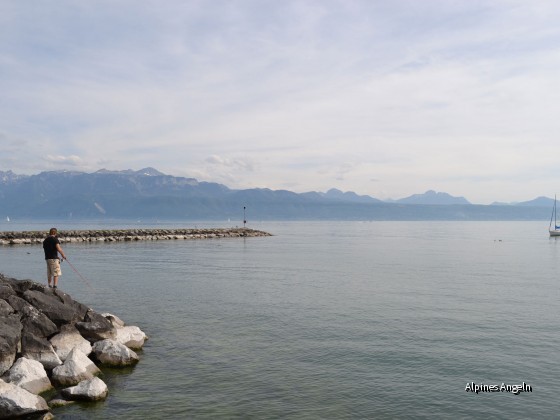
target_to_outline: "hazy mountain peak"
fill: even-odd
[[[331,188],[325,193],[320,193],[322,197],[330,199],[346,201],[353,202],[380,202],[380,200],[367,195],[359,195],[354,192],[350,191],[344,192],[340,190],[335,188]]]
[[[135,172],[137,174],[149,176],[162,176],[166,175],[152,167],[147,167]]]
[[[554,199],[543,196],[541,196],[532,200],[518,203],[515,205],[522,206],[529,206],[546,207],[550,207],[554,204]]]
[[[464,204],[472,204],[463,197],[454,197],[447,193],[443,192],[437,192],[433,190],[429,190],[422,194],[415,194],[405,198],[395,201],[403,204],[416,204],[439,205]]]
[[[6,184],[12,182],[28,177],[27,175],[18,175],[13,172],[10,170],[4,172],[0,170],[0,182]]]

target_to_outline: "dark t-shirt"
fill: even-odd
[[[58,259],[57,244],[59,244],[60,243],[57,237],[53,236],[48,236],[43,242],[43,246],[45,255],[45,259]]]

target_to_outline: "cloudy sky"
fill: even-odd
[[[560,3],[556,1],[398,0],[282,0],[91,0],[0,0],[0,169],[30,175],[46,170],[140,169],[149,165],[167,174],[220,182],[232,188],[264,187],[296,191],[324,191],[333,187],[381,198],[400,198],[431,189],[465,197],[473,203],[487,204],[493,201],[519,201],[560,193],[560,164],[557,151],[560,142]]]

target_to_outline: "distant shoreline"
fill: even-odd
[[[61,243],[86,242],[109,242],[159,240],[182,240],[205,239],[227,238],[242,237],[256,237],[273,236],[267,232],[246,228],[217,228],[173,229],[159,229],[128,229],[106,230],[102,229],[82,230],[76,230],[58,231],[58,237]],[[4,232],[0,232],[0,245],[41,244],[47,235],[46,231],[8,231]]]

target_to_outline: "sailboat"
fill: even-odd
[[[7,223],[8,222],[10,222],[10,219],[8,215],[6,218]]]
[[[556,194],[555,196],[553,209],[549,226],[549,233],[551,237],[553,237],[560,236],[560,225],[559,227],[557,223],[556,210]],[[554,218],[554,226],[553,228],[552,222]]]

